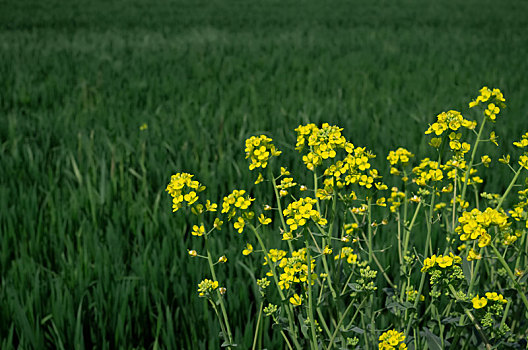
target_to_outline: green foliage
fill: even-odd
[[[447,105],[465,105],[477,86],[500,86],[511,101],[507,116],[524,116],[528,97],[521,72],[527,72],[526,2],[517,2],[497,8],[492,1],[448,1],[433,4],[383,1],[375,3],[351,2],[286,1],[245,2],[99,1],[66,2],[56,1],[1,2],[0,20],[0,348],[126,348],[219,348],[217,321],[202,300],[195,297],[196,285],[206,269],[188,261],[190,221],[171,215],[164,190],[168,175],[181,169],[200,175],[200,180],[208,185],[208,196],[219,199],[238,183],[251,183],[250,175],[240,169],[245,138],[260,131],[272,134],[281,146],[292,143],[291,129],[304,122],[337,124],[345,128],[349,140],[369,147],[382,159],[385,151],[401,145],[421,154],[426,150],[423,128]],[[239,278],[256,267],[228,264],[223,277],[238,294],[227,297],[233,329],[241,349],[252,345],[259,291]],[[497,134],[507,140],[516,139],[526,120],[519,118],[497,125]],[[215,240],[213,250],[233,255],[243,250],[242,242],[226,234],[225,240]],[[491,193],[503,190],[504,171],[497,167],[495,177],[486,179],[485,190]],[[261,342],[272,348],[282,340],[271,332]],[[504,144],[501,150],[508,152],[512,145]],[[143,123],[149,124],[147,130],[138,130]],[[502,155],[489,153],[494,160]]]

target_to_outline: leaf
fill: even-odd
[[[443,319],[440,321],[444,324],[455,324],[459,322],[460,318],[461,317],[447,317]]]
[[[431,350],[441,350],[443,349],[442,342],[441,338],[434,334],[426,327],[424,327],[422,332],[419,333],[426,338],[427,342],[428,345]]]
[[[462,262],[462,267],[463,273],[467,283],[470,284],[471,282],[471,277],[470,279],[471,274],[470,263],[465,259],[463,259]]]
[[[356,326],[352,328],[349,330],[358,334],[364,334],[365,332],[364,330]]]

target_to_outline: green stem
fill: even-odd
[[[467,185],[470,171],[474,163],[474,160],[476,153],[477,148],[486,122],[486,118],[484,117],[482,122],[478,133],[477,138],[473,146],[472,154],[471,155],[470,162],[466,170],[464,177],[464,184],[462,190],[461,196],[461,200],[464,200],[467,188]]]
[[[345,318],[348,313],[351,309],[352,305],[353,306],[354,302],[351,302],[341,317],[337,324],[328,344],[327,349],[328,350],[332,349],[333,343]],[[367,299],[363,299],[359,306],[357,308],[355,313],[352,318],[350,322],[351,325],[353,321],[354,321],[357,316],[359,312],[359,311]]]
[[[523,166],[520,166],[518,170],[515,173],[514,177],[510,183],[507,189],[501,197],[499,201],[495,210],[499,210],[501,207],[505,199],[515,184],[520,174],[523,169]]]
[[[227,333],[228,342],[233,345],[233,339],[229,323],[229,319],[226,310],[222,295],[218,289],[217,294],[219,301]],[[214,281],[218,281],[215,271],[214,264],[212,260],[212,256],[209,249],[207,235],[204,235],[206,252],[207,252],[207,258],[211,274]]]
[[[431,200],[429,206],[430,206],[429,210],[429,214],[426,218],[427,222],[427,234],[424,251],[423,257],[425,258],[429,249],[428,245],[429,245],[431,238],[431,234],[432,230],[431,227],[431,223],[433,212],[434,207],[435,191],[434,187],[431,193]],[[423,288],[425,283],[425,279],[426,273],[422,273],[418,293],[413,305],[414,311],[412,314],[412,319],[416,316],[417,309],[420,297],[422,294]],[[409,320],[405,333],[405,337],[407,337],[409,333],[412,324],[412,320]],[[418,339],[416,339],[415,344],[417,343]]]
[[[284,217],[280,200],[280,197],[276,183],[273,173],[270,167],[268,167],[268,175],[273,185],[277,206],[278,211],[281,222],[284,232],[288,232],[288,228],[284,219]],[[290,253],[294,252],[293,251],[293,248],[291,243],[288,239],[287,243],[289,248]]]
[[[528,311],[528,300],[520,285],[515,278],[514,274],[505,260],[499,252],[493,243],[491,243],[490,246],[492,249],[496,257],[506,270],[508,275],[519,293],[522,300],[525,306],[527,311]]]
[[[491,349],[491,346],[485,334],[484,333],[482,328],[476,319],[472,314],[467,308],[463,307],[465,313],[468,317],[473,323],[476,329],[479,333],[483,340],[486,345],[486,349]],[[456,301],[460,301],[460,299],[458,296],[456,291],[452,285],[449,285],[449,288],[453,296],[456,300]]]
[[[372,230],[372,204],[372,200],[371,196],[369,196],[368,201],[368,263],[370,264],[372,260],[373,252],[372,241],[373,243]]]
[[[262,314],[263,306],[264,301],[261,301],[259,309],[259,313],[256,326],[253,342],[252,350],[255,350],[257,346],[257,343],[258,335],[260,331],[260,323],[262,318]]]
[[[310,325],[312,336],[311,344],[311,348],[317,350],[318,346],[317,337],[315,329],[315,321],[313,312],[312,287],[311,280],[312,282],[311,257],[309,245],[307,239],[305,239],[305,243],[307,258],[307,276],[308,298],[308,309]]]

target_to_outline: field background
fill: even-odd
[[[422,156],[429,153],[423,132],[437,114],[450,108],[467,112],[467,104],[483,85],[501,88],[509,103],[496,128],[504,151],[512,150],[511,142],[528,129],[528,1],[460,1],[187,1],[22,1],[0,1],[0,348],[99,349],[165,348],[172,349],[218,349],[218,325],[204,301],[196,296],[196,283],[208,275],[204,265],[187,257],[187,248],[197,248],[189,236],[187,218],[171,213],[169,196],[163,192],[171,174],[182,171],[194,173],[208,188],[208,195],[216,201],[233,188],[252,188],[253,177],[244,161],[243,144],[246,137],[263,132],[273,137],[285,152],[284,163],[295,172],[303,166],[293,161],[294,127],[306,122],[338,124],[353,144],[366,146],[379,155],[376,164],[382,170],[387,152],[401,145]],[[256,289],[247,270],[236,261],[245,239],[227,228],[212,249],[232,260],[219,273],[228,289],[227,301],[240,350],[252,344]],[[497,165],[483,186],[486,191],[500,191],[510,174]],[[270,349],[277,348],[278,337],[265,334]],[[270,198],[268,193],[254,191],[255,195]],[[138,129],[145,122],[148,130]]]

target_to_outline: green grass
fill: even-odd
[[[172,173],[183,171],[194,173],[208,188],[209,197],[217,199],[233,188],[248,186],[254,181],[243,159],[243,141],[252,134],[265,133],[276,139],[280,148],[291,154],[295,127],[303,122],[332,123],[344,127],[347,138],[376,152],[380,169],[388,151],[402,145],[423,156],[429,152],[422,132],[439,112],[452,108],[467,112],[467,103],[483,85],[501,88],[510,104],[496,130],[503,140],[518,139],[527,128],[528,94],[524,80],[528,67],[527,3],[510,1],[499,7],[491,1],[392,2],[246,1],[182,2],[163,0],[144,2],[135,0],[106,2],[0,1],[0,303],[0,348],[24,348],[218,348],[218,327],[213,315],[195,292],[197,282],[208,274],[203,265],[188,258],[187,251],[194,243],[187,234],[189,221],[170,213],[170,200],[163,190]],[[231,292],[226,298],[240,349],[250,347],[255,319],[255,286],[247,283],[250,274],[239,264],[227,264],[220,273]],[[235,258],[245,240],[227,229],[214,250]],[[500,191],[507,173],[497,166],[496,175],[486,179],[485,191]],[[284,161],[294,172],[302,168],[287,155]],[[271,349],[281,340],[270,332]],[[137,129],[146,121],[148,131]]]

